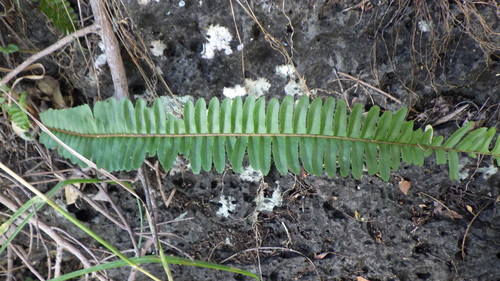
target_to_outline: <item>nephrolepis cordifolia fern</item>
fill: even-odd
[[[69,1],[65,0],[35,0],[35,2],[39,2],[41,11],[46,15],[48,19],[52,21],[55,27],[60,31],[66,34],[74,32],[77,25],[78,16],[74,10],[70,5]]]
[[[194,105],[191,101],[185,105],[183,118],[177,118],[166,112],[161,100],[156,100],[151,107],[147,107],[145,101],[139,100],[134,107],[130,100],[97,102],[92,111],[88,105],[62,110],[49,110],[40,115],[43,123],[62,141],[83,155],[109,171],[138,169],[146,156],[157,156],[164,169],[170,169],[177,155],[181,154],[190,159],[192,169],[196,174],[202,169],[208,171],[214,166],[218,172],[224,172],[227,158],[235,172],[240,172],[245,154],[253,168],[268,174],[272,161],[281,175],[288,172],[299,173],[301,166],[309,173],[320,176],[324,171],[332,178],[339,170],[341,176],[348,176],[350,172],[354,178],[361,178],[364,165],[370,175],[379,174],[382,179],[389,180],[391,169],[397,170],[402,160],[408,164],[423,165],[424,159],[434,153],[438,164],[448,164],[451,179],[458,179],[459,152],[466,153],[474,157],[478,154],[492,155],[500,165],[500,141],[499,136],[491,149],[496,133],[495,128],[483,128],[472,130],[475,123],[469,122],[455,132],[443,143],[443,136],[434,137],[432,127],[414,130],[413,121],[404,121],[408,110],[404,108],[394,113],[386,111],[381,114],[379,106],[373,106],[364,117],[363,107],[357,103],[348,117],[345,101],[332,99],[315,99],[310,103],[306,96],[296,101],[290,96],[279,103],[277,99],[271,99],[267,105],[264,99],[249,97],[244,101],[240,98],[220,100],[213,98],[208,104],[201,98]],[[44,133],[39,140],[50,148],[59,150],[60,154],[74,162],[83,164]]]
[[[29,119],[27,115],[17,104],[13,103],[8,103],[4,98],[0,97],[0,105],[7,113],[12,124],[14,132],[24,139],[30,141],[34,140],[29,131],[30,125]],[[24,90],[19,97],[18,103],[21,107],[26,108],[26,100],[27,94]],[[0,91],[9,91],[8,87],[1,87]]]

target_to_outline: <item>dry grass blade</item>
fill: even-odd
[[[337,73],[352,80],[365,86],[376,91],[377,92],[391,99],[396,102],[401,104],[402,102],[398,99],[376,87],[373,86],[368,83],[361,80],[350,75],[349,74],[338,71]]]
[[[67,251],[72,254],[80,260],[85,267],[91,267],[92,265],[91,261],[76,247],[61,236],[57,232],[54,228],[44,222],[39,220],[35,217],[32,217],[29,222],[31,225],[35,225],[40,229],[56,243],[62,247]],[[2,194],[0,194],[0,202],[9,209],[13,212],[17,211],[19,207],[16,203]],[[16,174],[12,172],[11,175],[19,180],[24,181],[23,179]],[[100,280],[107,280],[101,274],[96,276]],[[27,216],[27,214],[21,214],[21,219],[25,219]],[[0,163],[0,167],[7,168],[2,164]]]

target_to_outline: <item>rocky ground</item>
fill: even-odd
[[[251,94],[282,99],[287,95],[343,98],[350,104],[363,103],[367,109],[375,104],[386,110],[396,110],[404,106],[412,109],[408,119],[415,120],[417,126],[434,125],[438,134],[448,136],[467,120],[479,121],[488,128],[498,126],[500,94],[500,40],[499,9],[492,1],[476,4],[447,1],[251,1],[249,5],[238,1],[169,1],[127,0],[120,8],[125,15],[119,22],[122,32],[143,40],[122,48],[132,97],[150,99],[171,95],[160,78],[164,79],[174,96],[193,98],[220,98]],[[171,233],[162,239],[178,249],[167,248],[168,253],[239,267],[259,274],[263,280],[357,280],[438,280],[497,280],[500,275],[500,207],[498,202],[500,175],[492,160],[487,157],[480,162],[465,155],[461,161],[461,181],[450,181],[446,167],[428,159],[423,167],[404,165],[386,182],[375,176],[364,175],[361,179],[290,174],[281,177],[275,169],[265,177],[248,167],[244,173],[235,173],[229,169],[224,173],[204,172],[196,176],[182,160],[174,171],[156,173],[147,169],[145,174],[155,184],[151,191],[157,205],[157,219],[160,232]],[[83,56],[76,50],[70,50],[43,61],[48,73],[60,80],[64,89],[73,93],[74,104],[87,103],[112,96],[113,88],[106,64],[96,71],[86,67],[85,57],[99,58],[96,37],[91,39],[90,53]],[[90,206],[83,203],[70,209],[98,233],[122,250],[130,249],[131,243],[127,233],[110,222]],[[234,274],[185,266],[172,266],[175,280],[251,280]],[[25,9],[25,36],[40,49],[56,41],[56,36],[47,31],[44,17],[28,17],[31,10]],[[136,200],[120,187],[108,186],[108,191],[134,228],[139,226],[139,212]],[[3,145],[0,149],[0,156],[22,175],[37,167],[24,158],[22,141],[17,140],[18,151]],[[121,269],[107,272],[114,281],[126,279],[130,271]],[[116,174],[121,178],[135,179],[137,172]],[[73,168],[66,163],[53,161],[58,169]],[[408,194],[403,193],[400,187],[411,184]],[[145,77],[141,76],[136,60],[145,71]],[[143,195],[140,183],[136,181],[137,192]],[[161,273],[161,268],[148,266],[154,272]],[[163,200],[175,191],[170,201]],[[33,2],[22,4],[34,8]],[[147,280],[142,275],[135,280]]]

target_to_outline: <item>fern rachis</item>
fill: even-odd
[[[177,118],[166,112],[160,99],[156,100],[151,107],[147,107],[145,101],[139,100],[134,107],[129,100],[97,102],[92,111],[88,105],[62,110],[50,110],[41,114],[42,122],[65,143],[83,155],[109,171],[138,169],[147,155],[157,156],[164,169],[170,169],[177,155],[181,154],[190,159],[192,169],[196,174],[202,170],[211,170],[213,165],[218,172],[223,172],[227,157],[234,171],[240,172],[245,154],[253,168],[267,174],[273,161],[277,170],[284,175],[288,170],[298,174],[302,166],[310,174],[320,175],[325,171],[331,178],[339,171],[341,176],[352,174],[355,179],[361,177],[364,164],[370,174],[379,174],[384,181],[389,179],[391,169],[397,170],[402,160],[410,164],[423,165],[424,159],[435,152],[438,165],[448,163],[451,179],[458,179],[458,151],[474,156],[478,154],[492,155],[500,164],[500,144],[495,128],[483,128],[472,131],[474,123],[470,122],[458,130],[443,144],[443,137],[434,137],[432,127],[428,126],[425,130],[413,129],[413,122],[404,120],[408,110],[404,108],[395,113],[386,110],[380,117],[380,108],[373,105],[364,118],[362,105],[356,105],[348,116],[345,101],[329,98],[325,100],[315,99],[310,103],[308,98],[304,97],[295,102],[292,97],[286,97],[281,104],[274,98],[266,105],[263,98],[248,97],[244,102],[241,98],[222,100],[212,99],[207,106],[205,100],[199,99],[195,104],[189,101],[185,106],[183,118]],[[57,143],[44,133],[40,141],[50,148],[58,148]],[[64,149],[58,149],[61,155],[81,164],[77,158]],[[495,137],[497,137],[494,147],[489,149]]]

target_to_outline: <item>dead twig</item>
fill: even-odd
[[[492,203],[495,201],[493,200],[491,200],[491,201],[484,205],[474,216],[468,225],[463,237],[462,242],[461,249],[462,259],[465,260],[466,256],[465,249],[466,239],[471,227],[474,222],[482,212],[483,211]]]
[[[0,87],[4,85],[18,74],[39,59],[52,53],[70,43],[75,39],[86,35],[92,33],[96,32],[100,29],[98,25],[94,24],[94,25],[89,26],[79,30],[71,34],[64,37],[52,45],[41,51],[33,55],[27,59],[22,63],[6,75],[0,82]]]
[[[37,271],[33,265],[28,259],[27,255],[24,250],[20,246],[12,244],[10,244],[9,247],[23,263],[29,270],[30,272],[36,276],[39,280],[43,281],[47,280],[46,279],[42,277],[40,273]]]
[[[12,249],[11,247],[7,247],[7,268],[6,273],[7,281],[13,281],[14,279],[14,274],[10,273],[13,272],[14,272],[14,257],[13,259],[14,254]]]
[[[118,41],[115,35],[109,18],[105,8],[105,3],[100,0],[90,0],[90,4],[94,15],[95,23],[101,27],[100,33],[104,46],[104,52],[106,56],[108,65],[109,66],[115,91],[113,96],[118,99],[126,98],[129,99],[128,87],[125,70],[120,52]]]
[[[150,216],[148,216],[150,229],[151,229],[152,238],[153,238],[155,242],[153,245],[156,253],[159,253],[160,249],[158,243],[159,239],[158,238],[156,226],[156,219],[158,216],[158,210],[150,188],[150,183],[147,177],[147,175],[143,164],[139,169],[137,175],[143,186],[146,204],[146,206],[149,210]]]

